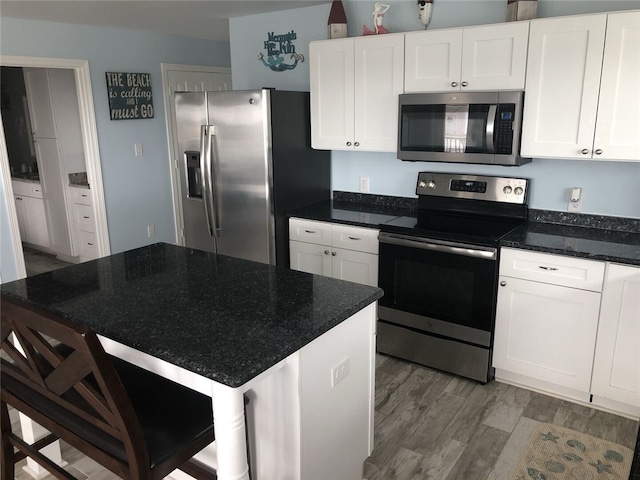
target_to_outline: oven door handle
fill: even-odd
[[[436,241],[432,240],[393,234],[382,232],[379,235],[379,242],[382,243],[416,248],[426,250],[430,250],[439,252],[473,257],[491,260],[496,260],[497,254],[497,250],[493,248],[488,248],[484,249],[468,245],[449,242]]]

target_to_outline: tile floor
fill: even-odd
[[[377,359],[375,411],[375,450],[364,465],[364,479],[370,480],[506,480],[530,433],[539,422],[554,423],[633,448],[637,434],[638,422],[625,418],[498,382],[491,382],[485,385],[398,360],[380,354]],[[116,477],[70,447],[63,445],[62,456],[70,465],[66,468],[81,480],[112,480]],[[16,480],[30,480],[28,476],[18,468]],[[18,420],[13,411],[12,419]]]
[[[24,258],[27,275],[28,276],[36,275],[72,265],[72,263],[65,262],[61,260],[57,259],[55,255],[47,253],[27,247],[23,247]]]

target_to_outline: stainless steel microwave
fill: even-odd
[[[427,93],[403,94],[399,96],[398,158],[402,160],[461,163],[467,163],[516,166],[531,162],[531,159],[519,157],[524,92],[517,91],[489,92]]]

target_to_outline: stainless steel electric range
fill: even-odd
[[[379,284],[385,293],[379,304],[377,347],[380,352],[486,383],[494,376],[491,364],[498,272],[499,241],[527,219],[528,179],[518,178],[421,172],[417,180],[418,210],[416,216],[397,218],[380,225]]]

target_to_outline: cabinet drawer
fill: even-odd
[[[295,240],[310,243],[326,245],[331,245],[331,224],[327,223],[308,220],[305,220],[294,218],[289,219],[289,236],[290,240]]]
[[[92,258],[97,258],[97,246],[96,237],[95,233],[81,231],[77,231],[76,234],[78,252],[77,252],[80,256]]]
[[[43,198],[42,192],[42,188],[40,183],[36,183],[19,181],[12,181],[12,186],[14,195],[28,196],[38,198]]]
[[[69,202],[73,204],[92,205],[91,196],[91,190],[84,188],[68,187],[69,197]]]
[[[592,291],[601,292],[604,278],[604,262],[583,259],[551,254],[533,252],[515,249],[501,248],[500,275],[512,277]]]
[[[332,227],[332,246],[362,252],[377,254],[379,250],[378,235],[378,230],[334,224]]]
[[[95,233],[95,222],[94,215],[92,207],[87,205],[73,204],[71,209],[73,226],[76,229],[81,231]]]

